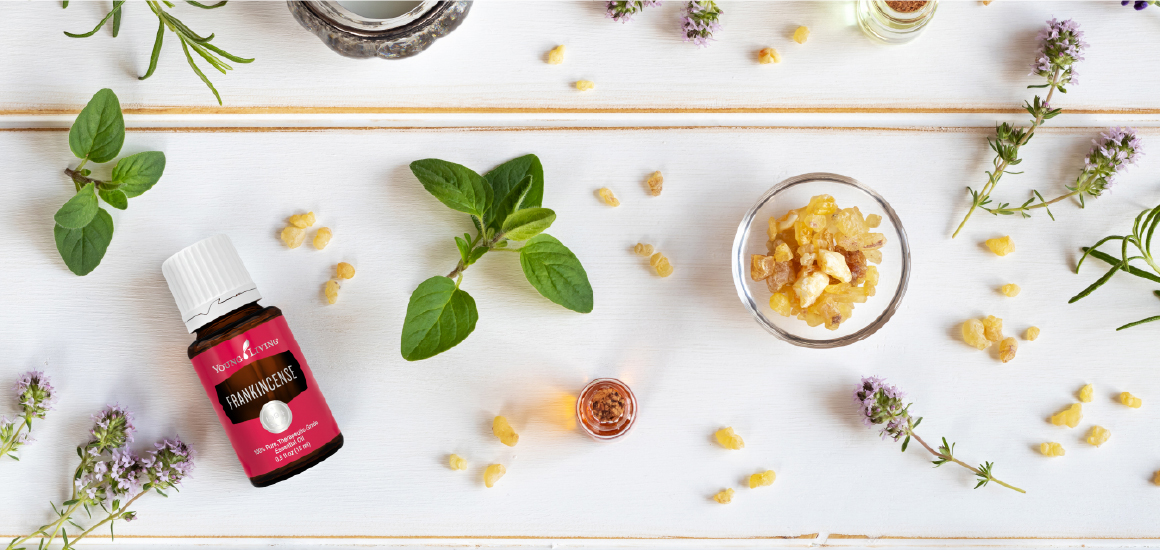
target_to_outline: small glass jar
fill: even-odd
[[[937,9],[937,0],[918,1],[856,0],[856,16],[858,24],[866,35],[880,43],[896,45],[912,41],[924,30],[934,16]]]
[[[582,390],[576,404],[576,413],[580,424],[589,435],[598,440],[612,440],[627,434],[634,424],[637,412],[637,403],[634,395],[629,387],[619,380],[611,378],[600,378],[592,381]],[[614,407],[606,407],[611,401]]]

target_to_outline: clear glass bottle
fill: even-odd
[[[907,43],[915,39],[925,28],[934,16],[937,9],[937,0],[929,0],[925,2],[914,1],[856,0],[856,16],[858,24],[866,35],[881,43],[894,45]]]
[[[600,378],[592,381],[582,390],[576,403],[576,413],[580,424],[589,435],[598,440],[610,440],[618,438],[628,433],[633,426],[637,415],[637,402],[631,389],[621,381],[611,378]],[[612,408],[606,407],[610,403],[614,404]]]

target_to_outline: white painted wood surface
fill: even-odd
[[[956,241],[947,237],[967,206],[963,186],[978,184],[989,158],[984,131],[710,130],[527,131],[131,132],[124,152],[163,149],[170,160],[163,180],[116,218],[115,239],[101,267],[83,279],[68,273],[53,247],[51,215],[72,192],[60,171],[71,159],[63,131],[0,132],[0,161],[10,174],[0,215],[5,222],[0,384],[30,368],[47,368],[63,398],[18,462],[0,461],[0,534],[15,536],[49,519],[46,499],[61,500],[91,413],[116,401],[138,413],[138,446],[177,432],[200,450],[196,474],[173,499],[143,498],[140,519],[119,532],[163,539],[121,539],[138,546],[211,543],[237,547],[278,544],[699,545],[806,545],[848,536],[1122,538],[1155,545],[1159,490],[1148,481],[1160,464],[1155,348],[1157,325],[1116,333],[1113,327],[1160,311],[1145,281],[1123,275],[1079,304],[1065,301],[1103,272],[1095,262],[1072,274],[1077,248],[1126,229],[1135,213],[1160,199],[1155,158],[1126,174],[1111,195],[1090,202],[1087,211],[1060,204],[1056,222],[978,216]],[[914,264],[909,293],[896,317],[870,340],[837,350],[807,350],[779,342],[756,325],[739,303],[730,274],[728,251],[740,216],[765,189],[789,175],[827,170],[859,178],[890,200],[910,233]],[[186,336],[159,268],[172,251],[219,231],[232,236],[269,303],[283,308],[347,437],[346,447],[320,467],[268,489],[250,488],[185,356]],[[492,253],[467,272],[464,284],[480,305],[479,328],[458,348],[423,363],[407,363],[398,356],[398,339],[408,294],[420,280],[448,269],[457,256],[450,237],[470,225],[424,192],[405,165],[435,155],[482,170],[528,151],[541,155],[547,175],[545,204],[560,213],[552,232],[582,258],[596,291],[595,312],[578,315],[549,304],[524,282],[515,258]],[[995,486],[972,491],[973,477],[963,469],[934,469],[917,449],[904,454],[859,423],[849,395],[862,374],[882,374],[909,393],[929,439],[948,436],[964,460],[997,462],[996,475],[1029,491],[1025,496]],[[618,376],[633,386],[641,405],[640,423],[628,438],[608,445],[588,440],[573,426],[570,398],[593,376]],[[1045,130],[1026,148],[1025,174],[1004,180],[998,195],[1018,201],[1032,188],[1055,193],[1075,177],[1095,129]],[[1037,324],[1044,334],[1006,365],[958,340],[958,323],[988,313],[1004,317],[1009,334]],[[286,250],[275,237],[287,214],[311,209],[336,235],[327,251]],[[1097,386],[1081,427],[1070,431],[1045,422],[1086,381]],[[674,277],[659,280],[628,248],[639,240],[656,244],[677,267]],[[320,287],[340,259],[359,269],[335,306],[324,306]],[[523,438],[513,450],[499,444],[489,432],[490,418],[506,414]],[[732,425],[748,442],[741,452],[724,451],[711,440],[714,429]],[[999,259],[980,247],[984,238],[1010,233],[1017,253]],[[1111,441],[1098,450],[1079,442],[1093,422],[1112,429]],[[769,467],[779,474],[774,486],[752,491],[742,485],[747,475]],[[490,491],[482,486],[481,469],[490,462],[506,463],[509,473]],[[593,540],[569,537],[739,537],[735,541]],[[648,197],[643,181],[655,169],[667,177],[663,196]],[[1062,441],[1068,456],[1049,460],[1035,451],[1040,441]],[[601,185],[614,189],[624,206],[605,208],[592,194]],[[1111,399],[1125,389],[1143,398],[1144,408],[1131,411]],[[469,472],[451,472],[444,463],[451,451],[469,458]],[[722,507],[709,499],[724,486],[739,489],[734,503]],[[1003,298],[995,288],[1010,281],[1024,287],[1019,298]],[[762,538],[810,534],[820,538],[788,541]]]
[[[88,32],[108,9],[110,3],[77,1],[64,11],[56,1],[4,2],[6,21],[0,40],[0,113],[79,109],[98,87],[113,87],[128,108],[215,112],[262,107],[274,112],[301,111],[304,107],[387,111],[410,108],[465,111],[489,109],[576,110],[611,109],[796,109],[1011,110],[1021,105],[1037,78],[1027,77],[1038,31],[1049,17],[1079,20],[1092,46],[1077,70],[1082,78],[1058,104],[1064,108],[1094,110],[1160,110],[1160,98],[1139,77],[1159,73],[1160,18],[1109,2],[943,2],[929,29],[914,43],[896,48],[871,43],[854,23],[852,2],[725,2],[722,28],[714,45],[702,49],[680,41],[680,1],[650,9],[625,25],[606,19],[602,2],[511,2],[477,1],[462,27],[417,57],[399,61],[344,59],[296,23],[282,1],[234,2],[220,10],[204,11],[182,4],[173,11],[196,31],[217,33],[214,43],[235,54],[257,58],[226,75],[207,72],[225,99],[223,110],[186,64],[178,43],[168,35],[157,72],[147,81],[136,80],[147,68],[157,22],[143,5],[127,4],[120,37],[113,39],[107,27],[91,38],[72,39],[61,32]],[[784,63],[764,66],[756,63],[756,51],[771,46],[783,53]],[[546,52],[559,43],[568,46],[565,65],[546,65]],[[812,32],[806,45],[794,44],[789,36],[798,25],[808,25]],[[595,81],[596,90],[580,94],[571,85],[580,78]]]

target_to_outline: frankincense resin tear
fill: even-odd
[[[721,504],[727,504],[731,502],[734,496],[735,490],[731,488],[728,488],[723,490],[718,493],[713,497],[715,501]]]
[[[1073,403],[1073,404],[1054,415],[1050,419],[1052,424],[1058,426],[1066,426],[1070,428],[1075,428],[1082,418],[1082,405],[1079,403]]]
[[[493,433],[503,444],[510,447],[514,447],[519,442],[519,436],[510,425],[507,419],[503,416],[496,416],[493,421]]]
[[[739,450],[745,447],[743,439],[735,433],[732,427],[727,427],[718,430],[715,434],[715,437],[718,443],[727,449],[734,450]]]
[[[805,206],[791,210],[780,218],[770,217],[767,248],[771,255],[752,255],[750,277],[756,281],[765,281],[772,295],[770,308],[782,316],[795,316],[813,327],[824,325],[827,329],[835,330],[853,315],[854,304],[863,303],[875,294],[879,278],[878,268],[867,263],[881,263],[885,234],[870,231],[882,221],[878,216],[865,217],[857,207],[840,209],[831,195],[816,195]]]
[[[449,465],[451,469],[459,471],[466,470],[468,466],[466,459],[456,454],[452,454],[449,458]]]
[[[1040,453],[1049,457],[1059,457],[1065,455],[1065,451],[1060,443],[1056,442],[1046,442],[1040,444]]]
[[[487,466],[484,473],[484,480],[486,488],[490,488],[494,486],[496,482],[506,474],[506,468],[501,464],[492,464]]]
[[[763,472],[752,474],[749,479],[749,486],[752,490],[754,488],[772,485],[776,478],[776,473],[772,470],[768,470]]]

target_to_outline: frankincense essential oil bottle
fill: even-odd
[[[228,236],[218,234],[179,251],[163,263],[162,270],[188,330],[197,337],[187,350],[189,357],[251,483],[257,487],[268,486],[294,476],[333,455],[343,444],[343,437],[301,351],[279,308],[259,306],[260,294]]]

